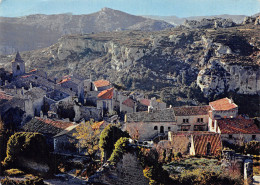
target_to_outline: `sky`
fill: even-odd
[[[9,17],[16,17],[33,14],[57,14],[62,13],[83,14],[87,14],[99,11],[101,8],[106,7],[126,12],[131,14],[138,15],[149,15],[172,16],[174,15],[180,17],[196,16],[215,15],[223,14],[242,15],[252,15],[260,12],[260,0],[0,0],[0,16]]]

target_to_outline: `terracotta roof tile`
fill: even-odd
[[[210,110],[210,106],[185,106],[181,107],[173,107],[173,109],[176,117],[177,116],[184,116],[201,115],[206,115],[210,114],[207,112]]]
[[[69,77],[67,78],[65,78],[61,80],[58,84],[61,84],[71,80],[71,78]]]
[[[92,83],[94,83],[94,84],[97,88],[100,87],[109,86],[110,84],[110,82],[106,80],[98,80]]]
[[[224,99],[220,99],[209,103],[210,106],[215,110],[230,110],[238,107],[237,106],[235,103],[231,102],[231,100],[227,98],[222,98]]]
[[[215,134],[209,133],[207,134],[199,134],[193,135],[194,144],[195,148],[195,154],[200,155],[206,155],[207,153],[207,146],[209,142],[210,144],[210,153],[214,155],[218,154],[219,151],[221,151],[222,147],[221,139],[220,134]]]
[[[113,94],[114,88],[111,88],[100,92],[98,95],[98,99],[112,99],[113,98]]]
[[[49,119],[39,118],[40,117],[36,117],[34,118],[23,126],[24,131],[37,132],[44,134],[48,134],[55,135],[61,132],[70,126],[75,125],[71,122],[66,122]]]
[[[146,106],[150,106],[150,100],[148,99],[142,99],[138,101],[140,102],[140,103]]]
[[[135,104],[133,100],[129,98],[125,100],[122,104],[123,104],[129,107],[134,108]]]
[[[228,118],[217,120],[217,123],[219,127],[222,134],[256,134],[260,134],[260,130],[258,128],[254,123],[254,120],[250,119],[246,119],[241,116],[240,116],[236,118]]]

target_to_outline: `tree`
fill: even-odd
[[[40,133],[24,132],[17,132],[10,137],[7,144],[6,157],[4,160],[4,164],[5,166],[14,167],[24,167],[25,164],[21,161],[26,160],[32,160],[36,162],[43,163],[47,163],[49,160],[48,155],[49,157],[48,149],[45,137],[41,134]]]
[[[135,123],[131,123],[127,124],[126,131],[127,129],[127,131],[130,135],[133,140],[139,140],[141,132],[142,132],[144,128],[143,126],[143,122],[137,124]]]
[[[251,141],[247,143],[246,142],[245,149],[245,153],[248,154],[255,155],[259,155],[260,147],[260,142],[258,141]]]
[[[102,132],[100,136],[99,146],[101,150],[101,159],[102,161],[106,161],[110,156],[112,153],[114,149],[114,145],[118,139],[119,139],[122,137],[130,137],[128,133],[123,131],[118,127],[114,125],[111,124],[106,127],[105,128]]]
[[[79,141],[77,145],[78,148],[86,148],[87,150],[87,154],[91,157],[89,158],[94,159],[95,155],[99,149],[98,146],[100,131],[99,129],[94,130],[91,126],[92,125],[91,122],[87,122],[85,123],[81,123],[76,129],[77,132],[76,132],[72,135],[75,136]]]

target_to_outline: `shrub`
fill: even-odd
[[[33,177],[35,178],[24,180],[26,181],[18,180],[14,180],[10,179],[7,177],[5,178],[0,180],[1,184],[2,185],[45,185],[43,179],[38,177]]]
[[[114,125],[108,125],[102,132],[100,136],[99,146],[101,150],[101,154],[102,160],[107,160],[105,159],[109,158],[113,151],[114,147],[114,145],[117,141],[119,139],[122,137],[130,137],[128,133],[123,131],[119,128]]]
[[[8,176],[17,176],[24,175],[24,172],[18,169],[8,169],[10,170],[5,170],[4,174]]]
[[[109,157],[109,161],[113,164],[114,164],[120,160],[122,158],[123,154],[129,151],[130,151],[131,147],[129,147],[129,138],[123,137],[121,137],[115,144],[115,148],[112,153],[110,159]]]
[[[37,133],[25,132],[17,132],[9,138],[7,145],[6,157],[4,160],[4,166],[18,166],[19,168],[19,159],[24,158],[29,159],[33,159],[38,162],[47,162],[47,158],[48,154],[47,146],[45,138],[42,134]]]

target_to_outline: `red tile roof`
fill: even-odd
[[[134,108],[135,104],[133,100],[129,98],[125,100],[122,104],[123,104],[129,107]]]
[[[241,116],[240,116],[236,118],[228,118],[217,120],[217,123],[221,132],[221,134],[256,134],[260,134],[260,130],[258,128],[254,123],[254,120],[250,119],[246,119]]]
[[[185,106],[181,107],[173,107],[173,109],[176,117],[177,116],[184,116],[201,115],[208,115],[209,113],[208,111],[210,110],[210,106]]]
[[[150,106],[150,100],[148,99],[141,99],[139,102],[144,105],[149,106]]]
[[[100,92],[98,95],[98,99],[112,99],[113,97],[113,92],[114,88],[111,88]]]
[[[46,119],[37,117],[35,118],[45,123],[53,126],[57,128],[63,129],[67,129],[66,128],[73,125],[73,123],[71,122],[67,122],[59,121],[50,119]]]
[[[66,122],[49,119],[39,118],[40,117],[36,117],[34,118],[23,126],[23,128],[25,131],[34,132],[39,132],[39,133],[55,135],[63,131],[67,128],[74,125],[72,122]]]
[[[227,98],[222,98],[224,99],[220,99],[209,103],[209,104],[213,109],[214,110],[230,110],[238,107],[237,106],[237,105],[231,101],[231,100]]]
[[[0,100],[10,100],[14,97],[12,96],[7,94],[3,91],[0,90]]]
[[[194,146],[195,150],[195,154],[198,155],[207,155],[207,148],[208,142],[210,145],[210,154],[212,155],[216,155],[221,151],[222,147],[221,139],[220,134],[199,134],[197,135],[193,135]]]
[[[69,77],[67,78],[65,78],[58,83],[59,84],[61,84],[71,80],[71,78]]]
[[[97,88],[100,87],[109,86],[110,84],[110,82],[106,80],[99,80],[92,83],[94,83],[94,84]]]

